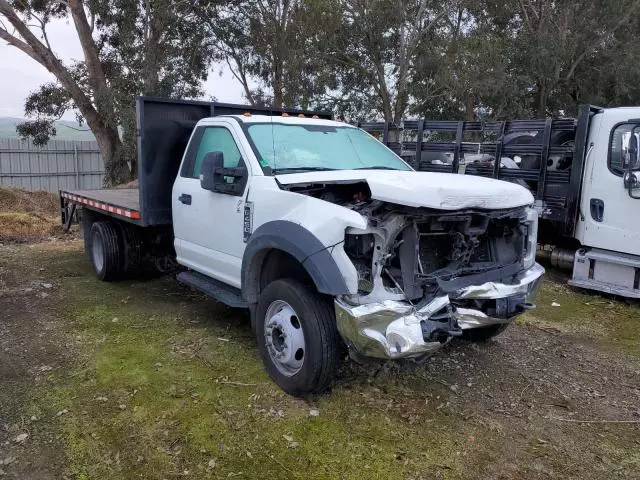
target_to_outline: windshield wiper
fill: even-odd
[[[385,166],[368,166],[366,167],[361,167],[353,169],[354,170],[363,170],[367,169],[378,170],[399,170],[396,168]]]
[[[293,173],[297,172],[316,171],[333,171],[336,169],[324,167],[290,167],[288,168],[275,168],[272,170],[274,174],[283,173]]]

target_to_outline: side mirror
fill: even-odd
[[[207,153],[203,159],[201,168],[200,179],[201,187],[206,190],[215,191],[215,171],[219,168],[223,168],[224,162],[224,157],[222,152],[216,151]]]
[[[640,183],[639,172],[625,172],[623,176],[624,185],[626,189],[635,189],[640,188]]]
[[[640,189],[640,163],[639,140],[640,134],[636,133],[636,127],[632,131],[624,134],[622,139],[623,147],[623,160],[626,167],[626,171],[623,176],[624,187],[628,190],[629,196],[633,198],[640,198],[640,196],[634,193],[634,189],[636,191]]]
[[[623,158],[624,166],[629,170],[638,170],[638,133],[633,132],[627,132],[622,135],[622,146]]]
[[[200,178],[201,188],[211,191],[221,193],[237,196],[242,196],[247,182],[248,174],[244,164],[240,161],[241,166],[233,168],[224,168],[224,157],[223,153],[219,151],[206,153],[202,162]]]

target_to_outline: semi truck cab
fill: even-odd
[[[636,140],[640,123],[640,107],[621,107],[601,110],[592,116],[586,150],[579,215],[575,230],[575,238],[581,245],[574,258],[574,274],[569,284],[633,297],[640,298],[640,224],[637,220],[640,206],[639,192],[637,180],[630,184],[624,181],[638,170],[636,161],[630,162],[631,149],[628,144],[632,137]]]

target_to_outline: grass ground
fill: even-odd
[[[66,478],[78,480],[112,478],[323,478],[347,479],[496,478],[638,478],[640,474],[639,308],[600,296],[580,293],[551,281],[543,283],[536,310],[488,345],[450,344],[422,366],[377,363],[364,368],[347,361],[331,393],[299,400],[282,393],[265,375],[244,315],[178,286],[171,277],[114,283],[99,283],[83,259],[78,241],[0,246],[0,470],[10,478]]]

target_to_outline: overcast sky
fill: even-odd
[[[0,40],[0,116],[9,117],[23,117],[24,111],[24,102],[28,94],[38,88],[43,83],[56,80],[46,69],[22,52]],[[50,42],[58,56],[65,61],[82,58],[82,52],[74,28],[66,21],[57,20],[48,26],[47,31]],[[225,66],[220,77],[220,66],[214,66],[205,85],[206,97],[215,96],[218,101],[238,103],[244,103],[242,88]],[[74,120],[73,112],[68,112],[64,118]]]

